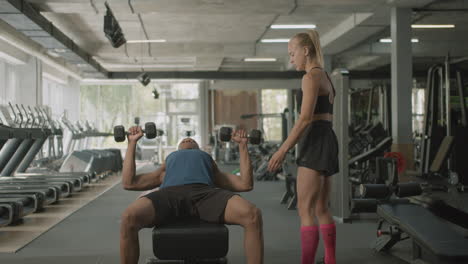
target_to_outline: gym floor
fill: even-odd
[[[100,264],[109,263],[119,263],[119,231],[120,215],[127,206],[138,197],[139,192],[124,191],[119,183],[107,192],[73,214],[15,254],[0,254],[0,262],[9,264],[62,263],[76,264],[91,263]],[[272,264],[300,263],[300,250],[299,221],[296,211],[288,210],[278,202],[284,189],[284,182],[257,182],[253,191],[241,195],[262,209],[264,219],[265,263]],[[349,224],[338,224],[337,229],[337,255],[338,263],[357,263],[361,264],[372,263],[406,263],[393,256],[374,252],[371,247],[375,237],[376,226],[374,222],[358,223]],[[243,247],[243,233],[241,228],[236,226],[230,226],[230,246],[228,256],[229,263],[245,263]],[[145,263],[148,258],[152,257],[151,229],[147,229],[140,232],[140,248],[141,254],[140,263]],[[411,252],[410,243],[402,243],[393,250],[400,256],[409,257]],[[320,244],[317,256],[322,256],[323,248]],[[224,170],[229,171],[233,168],[220,166]],[[147,166],[143,170],[151,170],[155,167]]]

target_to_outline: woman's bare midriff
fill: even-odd
[[[317,114],[313,115],[312,120],[313,121],[320,121],[318,120],[331,121],[329,122],[333,121],[333,115],[328,113],[323,113],[325,114]]]

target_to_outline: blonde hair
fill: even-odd
[[[299,45],[303,47],[308,47],[310,51],[310,55],[309,56],[316,59],[318,63],[321,67],[324,67],[324,62],[323,55],[320,43],[320,38],[318,32],[312,29],[307,31],[307,33],[300,33],[296,34],[293,38],[298,40]]]

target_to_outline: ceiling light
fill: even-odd
[[[82,79],[82,83],[91,84],[133,84],[138,82],[138,80],[134,79],[100,79],[88,78],[86,79]]]
[[[192,64],[100,64],[105,68],[111,68],[115,69],[120,68],[136,69],[147,68],[192,68],[195,66]]]
[[[164,39],[155,39],[153,40],[127,40],[127,43],[163,43],[167,41]]]
[[[384,39],[380,39],[379,42],[384,43],[392,43],[392,39],[388,38],[382,38]],[[416,39],[415,38],[411,39],[411,42],[414,43],[418,43],[419,41],[419,39]]]
[[[410,27],[415,28],[434,28],[432,29],[441,28],[455,28],[455,25],[453,24],[414,24]]]
[[[244,58],[244,61],[247,62],[274,62],[278,60],[275,58]]]
[[[55,48],[54,51],[57,53],[65,53],[66,51],[66,49]]]
[[[314,24],[289,24],[291,25],[285,24],[278,24],[276,25],[271,25],[270,28],[275,29],[312,29],[316,28],[316,25]]]
[[[59,54],[52,50],[48,50],[47,53],[49,55],[53,57],[60,57],[60,55]]]
[[[288,43],[290,39],[262,39],[261,42],[264,43]]]
[[[75,65],[80,68],[84,68],[88,66],[88,64],[84,63],[79,63]]]

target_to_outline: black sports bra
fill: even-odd
[[[329,94],[327,95],[318,95],[316,105],[314,110],[314,114],[322,114],[326,113],[333,114],[333,105],[334,104],[330,103]],[[300,113],[301,106],[303,93],[301,89],[296,95],[296,100],[298,103],[298,107]],[[336,95],[335,89],[329,77],[328,73],[325,72],[327,77],[329,81],[332,86],[334,96],[335,95]],[[322,69],[321,67],[315,67],[311,69],[319,68]]]

